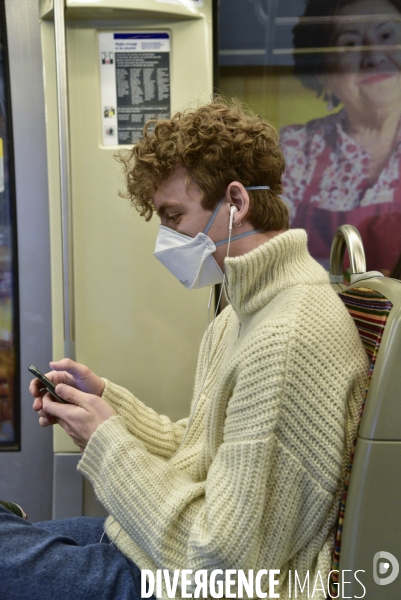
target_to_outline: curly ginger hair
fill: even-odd
[[[188,175],[188,183],[196,183],[202,194],[201,204],[205,209],[213,210],[231,182],[239,180],[244,186],[269,185],[271,189],[250,191],[250,211],[248,219],[255,228],[274,231],[289,228],[288,210],[278,195],[282,192],[281,178],[285,167],[284,157],[279,145],[278,135],[274,127],[255,115],[245,111],[240,104],[235,102],[231,105],[220,97],[197,108],[175,113],[169,120],[152,120],[145,125],[143,138],[130,150],[121,150],[117,157],[123,164],[126,178],[127,192],[120,195],[130,199],[133,205],[147,221],[151,219],[154,209],[152,197],[158,187],[179,167],[184,167]]]

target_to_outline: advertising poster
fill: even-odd
[[[291,227],[307,229],[310,253],[328,270],[331,244],[336,230],[342,224],[353,224],[360,232],[364,245],[368,269],[401,278],[401,13],[396,2],[372,2],[368,0],[340,2],[310,0],[268,4],[257,0],[253,1],[246,11],[243,4],[222,0],[220,12],[219,87],[224,96],[241,98],[255,112],[270,121],[279,131],[286,162],[283,198],[289,209]],[[238,33],[234,38],[229,32],[234,30]]]

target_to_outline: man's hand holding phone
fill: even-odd
[[[109,404],[101,398],[104,388],[104,382],[86,366],[75,362],[69,359],[63,359],[56,362],[51,362],[50,366],[53,370],[44,376],[49,382],[55,384],[55,394],[67,404],[54,401],[50,393],[43,394],[43,387],[50,388],[49,383],[46,387],[43,377],[32,379],[29,389],[34,398],[33,408],[40,415],[39,424],[44,427],[56,423],[60,424],[77,445],[83,450],[91,436],[99,425],[112,416],[117,414]]]
[[[56,386],[60,383],[64,383],[81,391],[99,396],[102,395],[104,388],[104,381],[94,373],[86,366],[75,362],[67,358],[58,361],[50,362],[51,372],[45,375]],[[40,397],[40,388],[43,388],[42,383],[34,380],[31,383],[29,390],[34,397]]]

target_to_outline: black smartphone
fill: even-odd
[[[29,366],[28,369],[31,373],[43,383],[44,387],[53,397],[55,401],[62,403],[68,403],[56,394],[55,390],[55,386],[52,381],[51,381],[41,372],[37,368],[33,366]]]

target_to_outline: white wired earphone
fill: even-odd
[[[231,206],[230,209],[230,214],[229,229],[230,233],[232,231],[233,221],[233,217],[236,212],[238,212],[238,208],[235,206]]]

